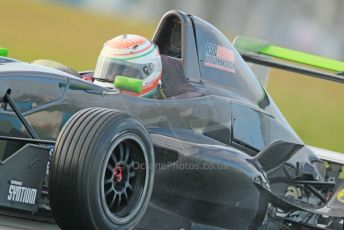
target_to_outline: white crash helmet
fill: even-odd
[[[125,34],[113,38],[105,43],[98,58],[97,64],[95,70],[94,77],[95,79],[94,83],[103,87],[120,89],[124,93],[136,96],[151,97],[155,95],[161,82],[162,64],[158,47],[151,41],[139,35]]]

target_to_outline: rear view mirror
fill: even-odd
[[[2,56],[7,57],[8,53],[8,50],[5,48],[0,47],[0,56]]]

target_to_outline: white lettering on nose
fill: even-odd
[[[10,185],[8,197],[7,198],[8,200],[12,200],[12,199],[13,191],[12,193],[13,189],[13,185]]]
[[[37,189],[20,186],[24,183],[16,181],[11,181],[11,186],[10,184],[7,198],[8,202],[9,201],[27,204],[35,204],[37,193]]]

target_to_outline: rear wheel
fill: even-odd
[[[52,211],[59,226],[63,229],[129,229],[135,226],[142,216],[148,206],[153,187],[154,167],[150,167],[154,162],[154,155],[150,137],[141,122],[127,113],[108,109],[92,108],[83,110],[75,114],[64,127],[57,140],[50,169],[49,184],[49,194]]]

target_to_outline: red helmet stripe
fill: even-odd
[[[153,44],[151,42],[150,45],[141,50],[135,51],[136,52],[132,52],[125,54],[116,54],[116,56],[125,56],[134,55],[145,51],[152,47]],[[112,55],[114,54],[105,50],[104,53],[111,55]]]

